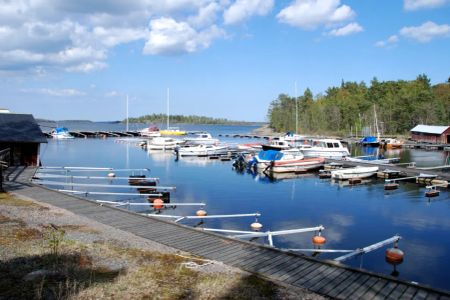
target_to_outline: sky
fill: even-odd
[[[279,94],[300,95],[308,87],[315,95],[325,93],[328,87],[340,85],[342,80],[368,83],[376,76],[380,81],[404,79],[411,80],[424,72],[434,84],[448,81],[450,73],[450,0],[126,0],[0,0],[0,108],[7,108],[14,113],[32,113],[35,117],[57,120],[78,119],[98,121],[124,120],[126,116],[126,99],[128,94],[130,118],[155,113],[166,113],[167,89],[170,88],[170,114],[197,115],[248,121],[265,121],[269,105]]]

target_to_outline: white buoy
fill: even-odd
[[[201,209],[197,211],[196,214],[198,216],[206,216],[207,214],[207,212],[205,210]]]
[[[107,176],[110,177],[114,177],[117,175],[115,173],[111,172],[112,173],[108,173]]]
[[[258,231],[264,226],[256,220],[255,222],[254,222],[250,225],[251,229],[255,231]]]

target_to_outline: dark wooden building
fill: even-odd
[[[450,126],[438,126],[422,125],[418,125],[411,130],[412,141],[413,140],[417,142],[421,142],[439,144],[450,144]]]
[[[8,165],[16,165],[37,166],[40,162],[39,152],[40,152],[40,143],[47,143],[47,139],[32,115],[27,114],[0,113],[0,151],[6,149],[10,149],[10,154],[8,160]]]

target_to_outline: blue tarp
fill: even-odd
[[[283,156],[284,155],[282,152],[275,150],[261,150],[258,154],[258,158],[262,160],[270,160],[268,161],[280,160]]]
[[[68,128],[64,127],[59,127],[55,128],[56,133],[68,132]]]
[[[359,142],[364,143],[374,143],[378,142],[376,137],[372,136],[367,136],[365,137]]]

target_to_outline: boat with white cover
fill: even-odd
[[[262,149],[265,150],[286,150],[291,148],[291,147],[288,142],[283,138],[285,137],[274,137],[274,138],[270,140],[269,144],[262,145]]]
[[[193,144],[198,145],[202,144],[207,145],[213,145],[219,143],[219,140],[214,138],[213,139],[210,133],[205,132],[203,133],[197,133],[192,137],[188,137],[184,138],[184,141],[188,144]]]
[[[71,135],[66,127],[57,127],[51,131],[50,135],[55,139],[72,139],[75,137]]]
[[[374,167],[366,167],[359,166],[352,168],[348,168],[333,170],[330,171],[331,175],[331,178],[342,180],[345,180],[355,178],[367,178],[373,176],[379,169],[380,168],[376,166]]]
[[[203,144],[199,145],[189,145],[182,147],[178,147],[175,149],[175,153],[180,156],[207,156],[222,155],[227,154],[228,150],[228,146],[226,145],[210,145]]]
[[[300,148],[304,155],[304,156],[308,158],[313,157],[321,157],[335,159],[341,159],[350,155],[348,148],[343,146],[341,142],[336,139],[317,139],[312,141],[312,145],[305,145]]]
[[[147,149],[150,150],[172,150],[176,148],[179,142],[179,141],[176,140],[172,138],[166,137],[156,137],[151,140],[147,142]]]

